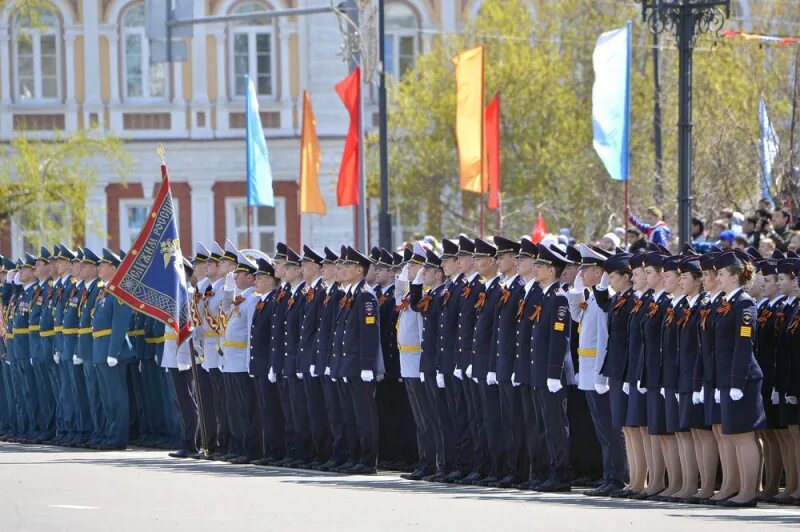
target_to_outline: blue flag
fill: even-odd
[[[159,320],[178,337],[179,344],[189,337],[192,329],[187,282],[176,224],[174,206],[166,166],[162,164],[161,168],[163,180],[149,216],[134,244],[120,265],[108,288],[116,296],[137,311]]]
[[[595,79],[592,94],[593,109],[592,114],[594,137],[593,143],[595,150],[612,178],[619,181],[627,181],[629,177],[630,111],[631,71],[631,22],[626,27],[604,33],[598,39],[593,56]]]
[[[261,123],[257,94],[255,84],[251,78],[247,76],[248,85],[246,103],[246,131],[248,206],[274,206],[273,181],[268,149],[266,144]]]
[[[779,140],[770,119],[765,101],[762,95],[759,107],[760,141],[760,149],[762,176],[761,183],[761,197],[772,199],[770,188],[772,183],[772,172],[775,159],[779,151]]]

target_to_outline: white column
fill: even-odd
[[[66,86],[65,105],[66,109],[65,116],[65,130],[68,132],[73,132],[77,130],[77,104],[75,98],[75,76],[74,41],[79,31],[74,28],[66,28],[64,36],[64,45]]]
[[[120,103],[119,74],[120,76],[119,63],[119,36],[115,30],[104,33],[108,41],[109,71],[109,84],[110,94],[108,106],[110,118],[110,129],[118,134],[122,132],[123,128],[122,111]]]
[[[226,74],[227,69],[226,52],[226,33],[223,26],[220,25],[214,32],[216,47],[217,89],[216,118],[217,132],[224,135],[228,133],[229,125],[227,104],[228,100],[228,84]]]
[[[100,249],[107,246],[107,198],[104,188],[100,187],[96,187],[90,193],[87,199],[86,218],[86,233],[85,237],[86,247],[93,249]]]
[[[183,62],[177,62],[172,64],[171,68],[173,73],[172,79],[174,83],[172,94],[171,109],[171,134],[182,137],[186,135],[186,123],[185,114],[187,106],[187,102],[183,93]]]
[[[214,212],[214,199],[212,189],[212,183],[208,181],[191,182],[191,209],[192,231],[192,238],[194,242],[201,241],[207,244],[214,239],[214,216],[210,215]],[[187,249],[193,249],[193,244],[186,243]]]
[[[0,26],[0,85],[2,88],[2,95],[0,98],[0,106],[4,109],[8,109],[12,102],[11,95],[13,90],[10,77],[10,71],[8,58],[10,57],[10,37],[8,25],[4,24]],[[12,128],[12,116],[10,112],[0,112],[0,139],[5,140],[10,139],[13,133]]]
[[[287,22],[279,25],[280,55],[280,113],[281,117],[280,122],[280,130],[292,130],[292,109],[291,86],[290,51],[289,40],[291,36],[297,34],[297,24]]]
[[[206,27],[202,23],[193,27],[194,34],[191,41],[192,49],[192,83],[193,87],[191,109],[192,138],[210,138],[212,134],[211,129],[210,104],[208,95],[207,82],[208,77],[206,55]],[[205,2],[194,2],[194,16],[198,18],[205,16]],[[200,127],[197,120],[198,111],[205,114],[205,121],[204,126]]]
[[[84,39],[83,53],[84,57],[84,75],[85,99],[83,103],[84,123],[89,124],[89,113],[97,113],[102,122],[102,115],[101,80],[100,58],[99,27],[99,3],[95,0],[82,0],[82,7],[83,25],[82,32]],[[117,74],[116,69],[111,68],[110,73],[112,80]],[[113,63],[115,56],[110,53]]]

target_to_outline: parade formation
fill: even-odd
[[[537,244],[528,239],[458,237],[436,244],[418,240],[397,251],[376,248],[367,256],[351,246],[319,250],[304,245],[301,254],[281,242],[272,256],[256,250],[239,250],[230,242],[197,244],[193,260],[181,259],[191,308],[192,336],[184,342],[160,321],[137,311],[114,294],[110,284],[125,256],[123,251],[79,249],[56,245],[15,261],[2,258],[3,355],[0,367],[0,432],[4,441],[106,450],[139,446],[177,449],[170,456],[351,474],[375,474],[378,468],[407,471],[404,479],[564,493],[576,485],[593,487],[585,495],[741,507],[755,506],[760,501],[796,505],[800,499],[800,436],[798,432],[799,258],[792,252],[763,256],[756,250],[710,248],[701,253],[688,244],[676,255],[654,241],[635,254],[586,244],[565,245],[550,237]]]

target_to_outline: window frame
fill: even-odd
[[[128,216],[128,208],[144,208],[146,213],[144,224],[147,222],[147,217],[153,205],[153,201],[149,199],[134,198],[119,199],[119,225],[118,229],[119,245],[127,251],[133,244],[141,228],[137,230],[136,234],[132,234],[131,229],[127,224]],[[175,222],[178,235],[180,235],[179,219],[180,221],[179,201],[173,197],[174,213]]]
[[[384,70],[387,75],[395,81],[399,81],[402,75],[400,73],[400,40],[403,38],[410,38],[413,43],[413,64],[415,66],[421,52],[420,39],[420,20],[416,11],[407,5],[401,2],[397,2],[393,5],[401,6],[409,12],[413,17],[416,22],[415,27],[389,27],[390,22],[387,19],[387,26],[385,30],[385,40],[391,39],[391,50],[388,54],[392,58],[391,65],[384,65]]]
[[[19,103],[50,104],[62,101],[62,58],[63,48],[60,16],[54,11],[47,10],[55,18],[55,25],[41,28],[23,27],[18,16],[14,19],[12,35],[12,45],[13,49],[12,62],[16,76],[14,80],[13,93],[15,101]],[[43,82],[42,69],[41,39],[44,36],[53,36],[55,41],[56,95],[52,97],[42,96]],[[33,65],[33,79],[34,93],[31,98],[22,98],[20,83],[19,43],[22,28],[31,42]]]
[[[248,49],[248,69],[247,74],[255,81],[258,99],[277,99],[277,77],[278,73],[276,69],[277,64],[276,57],[277,53],[276,46],[276,33],[274,24],[268,25],[242,25],[230,27],[228,43],[229,48],[228,59],[230,66],[230,80],[229,91],[232,100],[245,101],[247,90],[242,94],[236,94],[235,49],[235,42],[236,35],[247,35]],[[270,75],[270,94],[258,93],[258,71],[256,47],[257,36],[261,34],[269,35],[270,49],[269,61]]]
[[[274,239],[275,243],[280,242],[285,242],[286,238],[286,198],[282,196],[275,196],[275,225],[255,225],[255,206],[251,208],[250,217],[251,215],[250,240],[252,249],[258,249],[270,254],[275,250],[273,249],[266,250],[261,247],[260,236],[260,231],[265,230],[273,229]],[[247,207],[247,198],[243,196],[241,197],[229,197],[225,199],[225,221],[226,235],[230,236],[236,245],[238,242],[238,235],[241,231],[247,234],[247,225],[241,226],[236,225],[236,208],[241,207]]]
[[[149,44],[145,26],[127,26],[124,21],[130,11],[139,7],[144,7],[143,3],[134,3],[126,8],[120,19],[120,53],[121,57],[119,62],[121,75],[123,101],[134,103],[164,103],[168,101],[170,96],[170,68],[164,65],[164,94],[156,96],[150,94],[151,65],[149,59],[150,55]],[[130,96],[128,92],[128,45],[127,36],[139,36],[141,44],[142,96]]]

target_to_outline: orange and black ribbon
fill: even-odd
[[[262,299],[256,306],[256,310],[260,312],[261,311],[262,311],[265,306],[265,303]]]
[[[293,294],[289,299],[287,303],[287,309],[291,309],[295,302],[295,298]]]
[[[502,289],[501,297],[500,297],[499,301],[499,305],[501,306],[505,304],[508,300],[511,294],[511,292],[510,291],[506,289]]]
[[[723,316],[727,315],[733,308],[733,307],[730,302],[726,301],[725,301],[717,308],[717,313]]]
[[[764,325],[769,319],[772,315],[772,311],[767,308],[763,308],[757,320],[757,321],[760,325]]]
[[[637,299],[635,302],[633,307],[631,311],[632,314],[637,314],[641,308],[643,304],[643,299]]]
[[[422,300],[416,305],[416,309],[420,311],[425,313],[428,311],[430,303],[433,301],[433,297],[431,295],[427,295],[422,298]]]
[[[449,300],[451,296],[451,292],[449,290],[445,292],[443,296],[443,307],[446,307]]]
[[[462,297],[466,298],[467,299],[471,296],[472,290],[472,288],[468,286],[465,286],[462,291]]]
[[[386,302],[388,300],[388,296],[384,295],[381,295],[378,299],[379,306],[383,306]]]
[[[328,293],[323,300],[323,306],[327,306],[327,305],[330,301],[331,297],[330,293]]]
[[[666,309],[667,316],[665,322],[666,326],[671,326],[674,320],[675,316],[675,312],[674,308],[670,307]]]
[[[586,310],[588,307],[588,302],[584,301],[578,305],[578,306],[580,310]]]
[[[702,309],[704,310],[700,310],[700,326],[701,330],[705,330],[707,320],[712,310],[708,309]]]
[[[627,298],[623,297],[619,297],[616,302],[612,309],[613,310],[615,315],[619,314],[620,310],[623,308],[627,301]]]
[[[305,295],[306,302],[311,303],[309,302],[313,302],[315,296],[315,292],[314,288],[308,288]]]
[[[407,296],[405,297],[404,297],[400,304],[395,307],[395,309],[398,313],[406,311],[409,307],[410,305],[410,301],[408,296]]]
[[[478,297],[478,299],[474,307],[477,311],[481,311],[483,308],[485,304],[486,298],[486,294],[485,292],[481,292]]]
[[[775,327],[777,331],[783,330],[782,329],[785,322],[785,313],[783,312],[777,312],[776,314]]]
[[[689,308],[684,308],[680,319],[678,322],[678,326],[682,327],[686,327],[692,315],[692,310]]]
[[[532,313],[529,317],[529,320],[534,323],[538,323],[539,320],[541,315],[542,307],[541,305],[534,305],[534,309]]]
[[[520,320],[522,316],[524,311],[525,301],[526,300],[522,299],[518,302],[518,307],[516,315],[516,320]]]
[[[800,327],[800,315],[796,315],[790,325],[788,329],[789,332],[793,335],[795,335],[797,331],[798,327]]]
[[[658,313],[659,307],[655,302],[651,302],[648,307],[648,311],[647,316],[648,318],[652,318]]]

